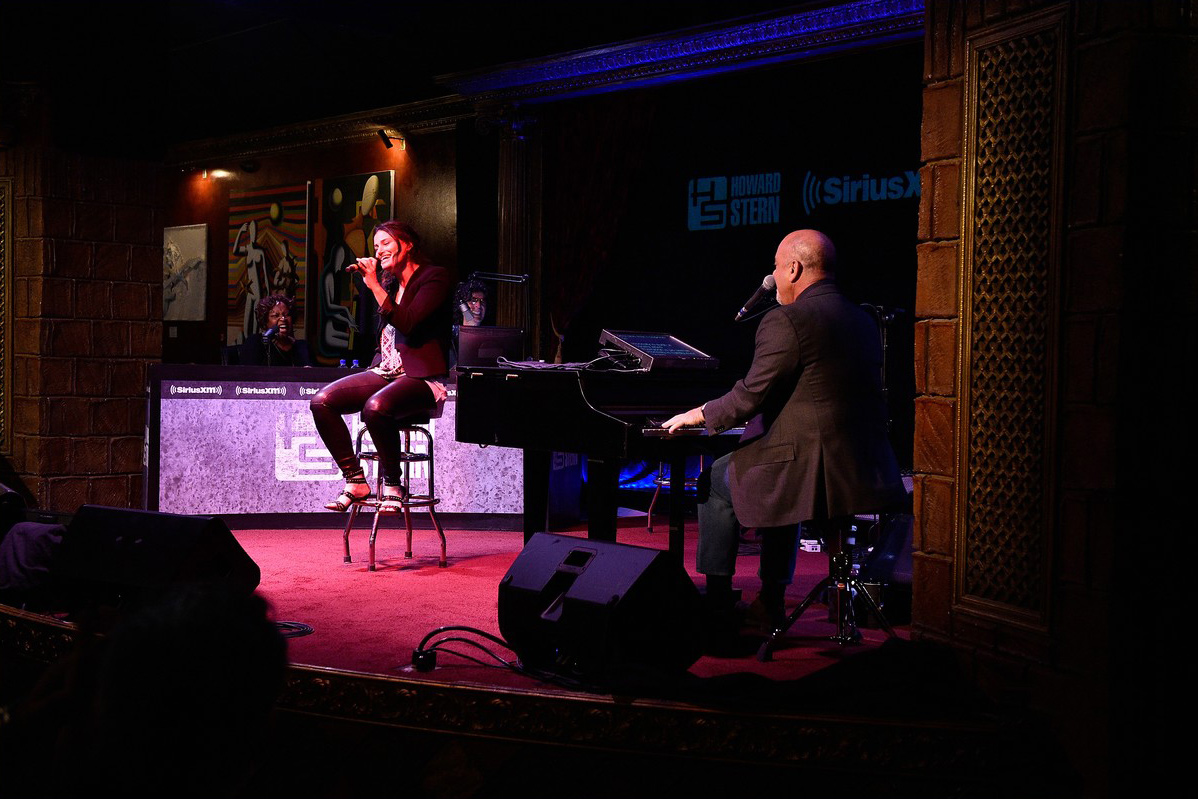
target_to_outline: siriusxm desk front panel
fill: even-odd
[[[333,516],[321,506],[338,493],[342,478],[316,432],[308,405],[312,396],[327,383],[347,374],[346,370],[327,368],[276,368],[230,366],[154,365],[150,371],[145,454],[145,499],[147,509],[182,514],[318,513]],[[522,514],[522,451],[504,448],[484,448],[455,441],[455,401],[451,396],[441,417],[432,421],[439,511],[453,513]],[[362,426],[356,414],[344,417],[354,437]],[[424,491],[427,474],[415,472],[413,490]]]

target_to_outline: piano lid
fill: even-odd
[[[456,438],[460,442],[623,457],[634,456],[640,448],[647,417],[663,419],[725,393],[730,377],[717,371],[694,371],[681,374],[667,371],[635,372],[546,369],[517,369],[482,367],[461,371],[457,388]],[[660,435],[654,432],[647,438],[654,439]]]

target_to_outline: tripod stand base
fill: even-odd
[[[772,653],[781,639],[805,611],[826,591],[835,591],[837,633],[827,638],[843,645],[859,643],[862,638],[857,625],[853,600],[856,595],[863,599],[889,637],[897,635],[864,583],[859,580],[852,572],[848,554],[844,552],[838,552],[830,556],[830,573],[813,588],[780,627],[775,628],[761,645],[757,653],[758,662],[772,661]]]

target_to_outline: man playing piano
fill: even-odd
[[[704,425],[712,435],[746,422],[739,449],[712,463],[710,495],[699,506],[698,571],[706,576],[708,606],[716,634],[735,634],[736,624],[732,584],[741,526],[757,529],[762,542],[759,573],[763,585],[751,613],[773,628],[785,619],[784,592],[794,576],[799,524],[880,510],[903,501],[905,492],[889,440],[881,372],[881,342],[875,321],[859,306],[842,296],[835,282],[835,250],[831,240],[816,230],[798,230],[786,236],[776,250],[774,266],[778,306],[763,317],[757,329],[754,356],[748,374],[724,395],[662,423],[672,433],[681,427]]]

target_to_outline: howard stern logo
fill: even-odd
[[[832,205],[897,200],[920,196],[920,185],[918,173],[910,169],[900,174],[882,177],[874,177],[867,173],[856,176],[845,176],[821,178],[808,171],[804,177],[802,194],[804,211],[810,216],[820,204]]]
[[[688,230],[710,230],[753,225],[778,224],[780,219],[781,174],[777,172],[744,175],[695,178],[688,181]]]

